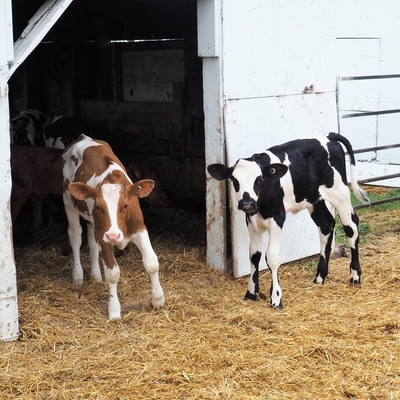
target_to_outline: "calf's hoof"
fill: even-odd
[[[350,279],[350,285],[355,286],[357,286],[361,284],[360,279],[354,279],[352,276]]]
[[[324,283],[324,279],[320,276],[318,276],[314,278],[313,283],[323,285]]]
[[[152,303],[155,308],[160,308],[164,307],[165,303],[165,301],[164,297],[160,298],[155,298],[157,299],[153,298],[152,301]]]
[[[257,295],[255,292],[254,294],[249,292],[250,291],[247,291],[244,297],[244,300],[248,300],[255,301],[257,300]]]
[[[270,307],[275,309],[282,310],[283,306],[282,308],[282,304],[281,301],[278,305],[272,304],[271,302]]]

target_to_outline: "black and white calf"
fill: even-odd
[[[280,265],[280,241],[282,229],[288,212],[296,213],[307,208],[320,233],[321,252],[314,283],[323,284],[327,275],[335,222],[334,218],[326,205],[325,200],[329,202],[337,211],[342,223],[351,248],[350,283],[356,285],[360,283],[361,272],[358,249],[359,236],[358,229],[358,218],[353,209],[346,177],[345,156],[341,143],[346,147],[351,163],[351,186],[356,196],[365,203],[369,202],[366,192],[358,186],[355,176],[355,160],[352,146],[346,138],[338,134],[331,133],[327,136],[296,140],[272,147],[264,152],[255,154],[249,158],[239,159],[234,166],[228,167],[222,164],[213,164],[208,166],[208,171],[213,178],[221,181],[228,178],[232,181],[238,201],[238,209],[245,211],[250,240],[250,250],[251,272],[245,299],[256,300],[259,289],[258,269],[262,255],[265,251],[261,246],[265,232],[269,233],[269,241],[266,253],[266,260],[271,273],[272,281],[270,293],[270,306],[277,308],[282,308],[282,293],[278,277],[278,269]]]
[[[11,144],[15,144],[33,146],[45,146],[43,135],[44,130],[50,123],[51,119],[46,115],[40,111],[31,109],[23,111],[16,117],[10,121],[10,140]]]

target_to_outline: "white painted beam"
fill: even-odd
[[[10,77],[42,40],[49,31],[72,2],[74,0],[46,0],[44,3],[30,20],[27,26],[14,45],[14,61],[10,66],[9,75]]]

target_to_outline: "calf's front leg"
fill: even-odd
[[[98,281],[102,281],[102,278],[99,263],[99,247],[95,239],[94,228],[94,223],[88,221],[87,225],[87,229],[88,243],[90,254],[91,272],[91,276],[94,280]]]
[[[68,231],[69,241],[72,249],[73,255],[73,261],[72,278],[74,283],[81,285],[83,284],[83,271],[80,259],[80,249],[82,241],[82,228],[80,224],[79,215],[78,211],[65,207],[65,209],[68,221]]]
[[[151,288],[152,304],[156,307],[163,307],[165,303],[164,293],[159,280],[159,265],[158,258],[153,249],[151,244],[147,230],[143,230],[132,236],[133,243],[137,246],[141,253],[143,262],[145,269],[150,276],[151,284]]]
[[[116,319],[120,318],[121,314],[121,308],[120,303],[118,298],[117,287],[120,277],[120,270],[119,266],[116,261],[114,255],[113,245],[102,242],[100,246],[101,246],[101,253],[103,261],[105,281],[107,282],[109,289],[109,294],[108,315],[109,319]]]
[[[282,229],[277,225],[270,230],[270,234],[268,246],[266,254],[266,261],[271,273],[270,303],[271,307],[279,309],[282,309],[282,291],[279,283],[278,270],[280,266],[280,241]]]
[[[259,232],[255,229],[251,223],[249,223],[248,228],[250,239],[250,244],[249,253],[251,266],[251,270],[249,279],[248,284],[248,288],[244,298],[248,300],[256,301],[259,293],[259,265],[261,260],[264,238],[264,234]]]

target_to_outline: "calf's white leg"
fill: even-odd
[[[145,269],[150,276],[151,284],[151,290],[152,302],[155,307],[163,307],[165,303],[164,294],[163,290],[160,284],[158,270],[159,272],[159,265],[158,258],[153,249],[149,238],[147,230],[143,230],[132,236],[132,242],[137,246],[140,251],[142,255],[142,259]]]
[[[334,186],[335,191],[327,191],[328,199],[337,211],[349,243],[351,247],[350,281],[350,284],[357,285],[361,283],[361,273],[362,273],[359,261],[359,252],[358,248],[359,238],[359,233],[358,229],[359,219],[352,207],[350,199],[350,192],[348,186],[343,184]]]
[[[281,233],[282,231],[280,227],[274,223],[272,223],[272,226],[269,231],[269,239],[268,246],[266,254],[266,258],[267,264],[271,272],[271,278],[270,301],[270,306],[278,309],[282,309],[282,292],[281,288],[279,284],[278,272],[280,265],[280,247]]]
[[[94,224],[88,221],[87,226],[88,243],[90,255],[91,269],[91,275],[94,280],[98,281],[102,281],[101,271],[99,264],[99,247],[95,239],[94,230]]]
[[[108,285],[109,289],[109,296],[108,315],[109,319],[116,319],[120,318],[121,314],[121,308],[117,292],[117,287],[120,277],[120,270],[119,266],[115,260],[113,254],[113,246],[109,245],[105,245],[102,249],[103,262],[105,279]],[[114,260],[114,264],[112,268],[108,267],[105,260],[110,260],[111,256]],[[109,249],[105,249],[104,247],[109,247]]]
[[[68,226],[68,233],[69,239],[73,254],[73,261],[72,278],[74,283],[81,285],[83,284],[83,270],[81,265],[80,256],[80,249],[82,241],[82,228],[80,223],[79,214],[74,208],[65,207],[65,209],[69,225]]]

